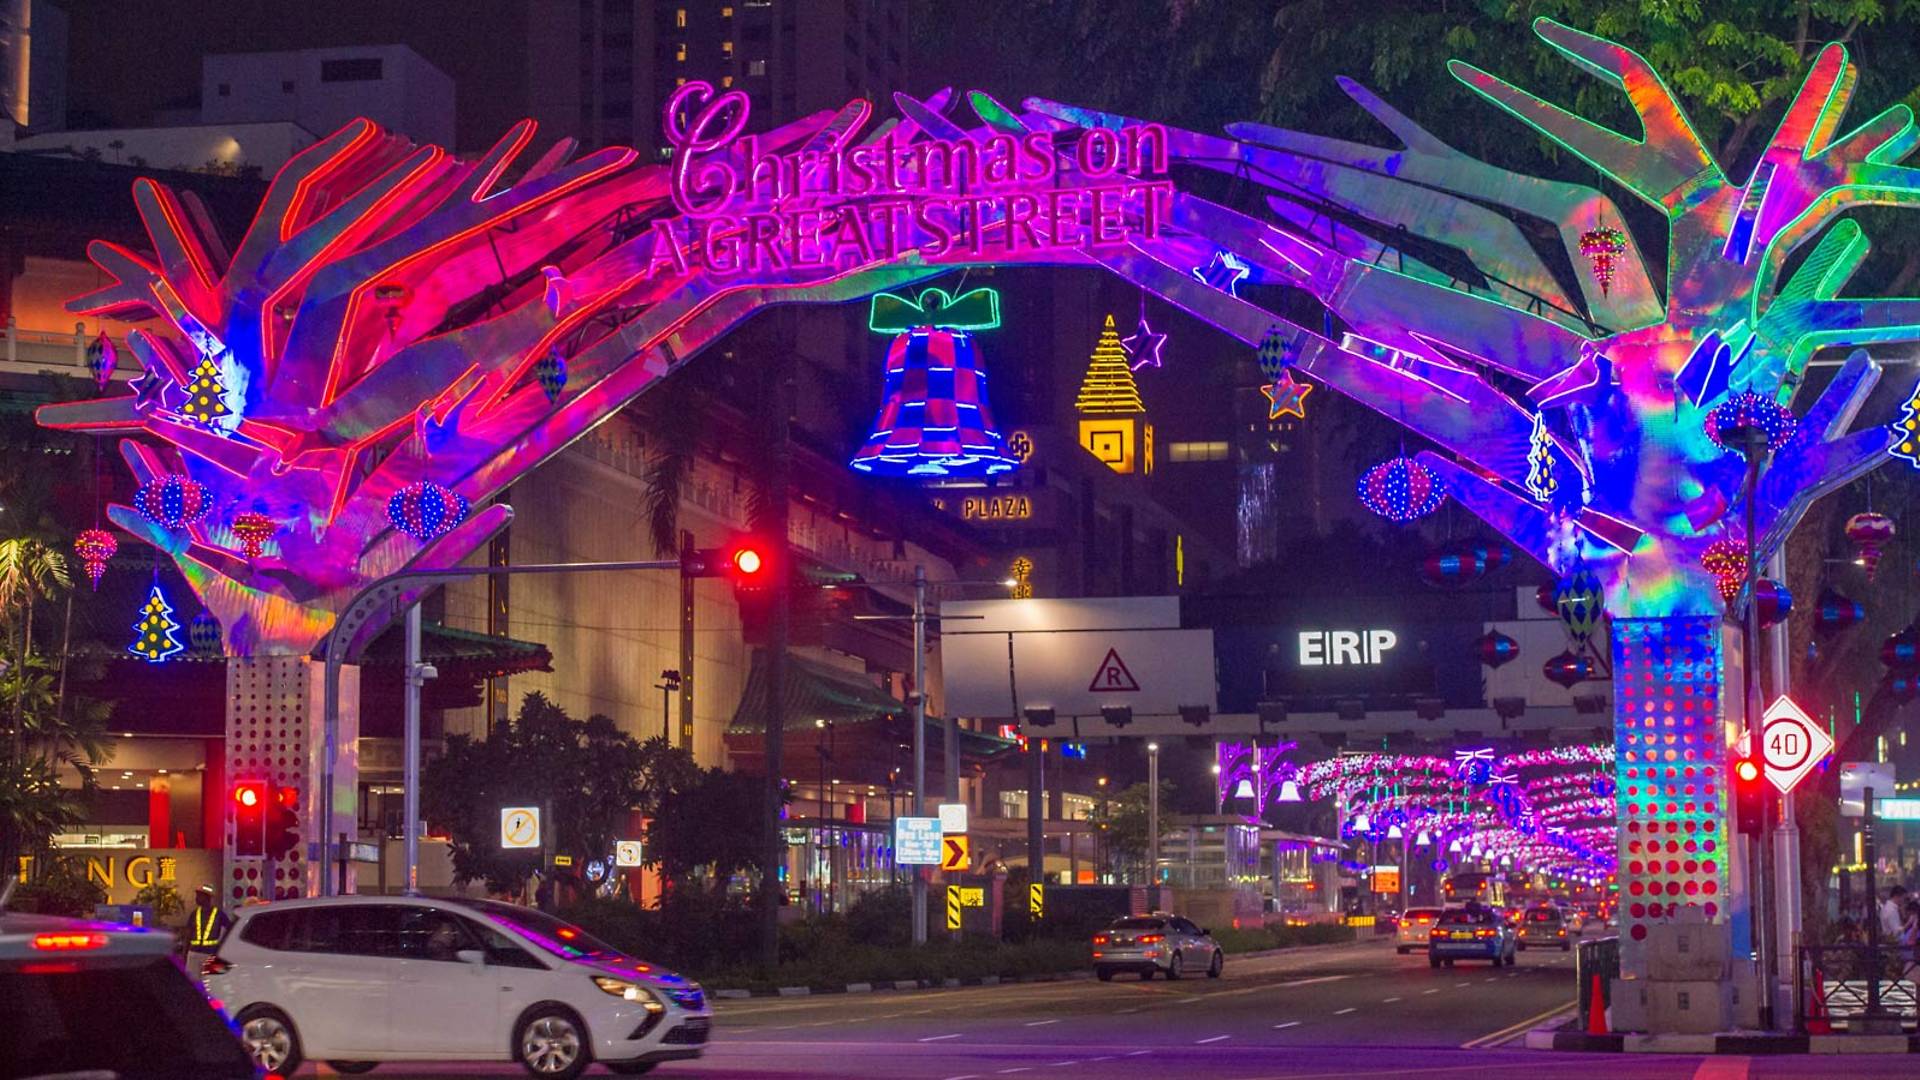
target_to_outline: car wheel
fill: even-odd
[[[1443,965],[1448,968],[1454,967],[1454,961],[1450,957],[1442,961]]]
[[[1176,951],[1170,959],[1166,975],[1169,981],[1179,980],[1183,973],[1183,962],[1181,954]]]
[[[283,1012],[269,1006],[253,1006],[243,1011],[237,1019],[243,1047],[257,1067],[269,1074],[290,1075],[297,1070],[302,1060],[298,1036],[291,1021]]]
[[[343,1074],[354,1075],[367,1073],[372,1071],[379,1063],[370,1061],[338,1061],[330,1060],[325,1063],[335,1071]]]
[[[584,1026],[571,1011],[557,1006],[543,1006],[534,1010],[522,1021],[513,1042],[516,1058],[530,1074],[549,1080],[572,1080],[585,1071],[592,1059]]]
[[[1223,972],[1224,958],[1222,951],[1216,950],[1212,956],[1207,974],[1209,978],[1220,978]]]
[[[1408,952],[1408,948],[1404,946],[1397,946],[1396,951],[1397,955],[1404,955]]]
[[[619,1075],[642,1075],[652,1071],[659,1063],[650,1061],[644,1062],[607,1062],[603,1063],[609,1071]]]
[[[1430,968],[1437,969],[1441,967],[1441,960],[1437,957],[1430,956],[1429,959]]]
[[[1513,952],[1509,952],[1505,958],[1505,962],[1506,966],[1511,967],[1515,966],[1517,962],[1517,955]]]
[[[1099,980],[1104,982],[1108,982],[1112,980],[1114,973],[1111,968],[1102,967],[1096,969],[1096,975]]]
[[[1561,950],[1563,953],[1570,952],[1571,947],[1571,943],[1562,943]]]
[[[1524,942],[1516,944],[1516,949],[1520,951],[1524,951],[1527,947],[1525,943]]]

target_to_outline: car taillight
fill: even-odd
[[[1443,937],[1447,933],[1441,928],[1437,926],[1430,931],[1430,937]]]
[[[1108,935],[1102,934],[1095,934],[1092,940],[1093,945],[1103,945],[1107,944],[1109,940]]]
[[[1476,936],[1484,938],[1488,937],[1492,937],[1496,935],[1497,931],[1486,928],[1482,928],[1475,931]]]
[[[32,940],[32,947],[37,950],[48,951],[75,951],[99,949],[107,945],[107,937],[104,933],[90,932],[71,932],[69,933],[48,933],[36,934]]]
[[[1152,944],[1164,941],[1164,935],[1156,934],[1148,934],[1135,939],[1137,944]]]
[[[1427,925],[1431,923],[1432,919],[1428,917],[1418,917],[1417,922],[1421,925]]]
[[[232,964],[217,957],[208,957],[201,965],[200,974],[202,978],[210,976],[224,974],[231,969]]]
[[[1557,936],[1565,937],[1566,931],[1563,929],[1559,929],[1561,930],[1556,931]]]

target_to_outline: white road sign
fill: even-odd
[[[1182,706],[1216,707],[1218,697],[1212,630],[1180,628],[1178,597],[1140,597],[1091,600],[1011,600],[951,602],[943,604],[942,667],[947,709],[962,716],[1017,718],[1027,709],[1053,709],[1058,718],[1098,718],[1102,706],[1126,706],[1138,715],[1175,715]]]
[[[540,811],[538,807],[507,807],[501,809],[500,844],[503,849],[534,849],[541,847],[541,832]]]
[[[897,817],[895,821],[895,861],[897,865],[906,866],[922,865],[937,866],[942,862],[942,840],[941,823],[939,817]]]
[[[1761,733],[1761,752],[1767,777],[1782,794],[1792,791],[1807,774],[1831,753],[1835,745],[1831,737],[1787,696],[1781,696],[1764,712]]]
[[[638,840],[617,840],[615,846],[615,865],[619,867],[640,867],[643,863],[643,853],[642,842]]]
[[[937,808],[942,834],[966,834],[969,830],[969,808],[967,803],[940,803]]]

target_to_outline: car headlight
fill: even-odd
[[[653,990],[646,986],[630,981],[604,975],[592,977],[594,984],[605,993],[638,1003],[648,1012],[655,1013],[664,1011],[666,1005]]]

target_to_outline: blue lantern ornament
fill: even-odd
[[[1358,485],[1359,498],[1370,511],[1391,521],[1407,523],[1429,515],[1438,510],[1445,501],[1445,489],[1439,478],[1416,459],[1402,455],[1377,464],[1362,475]]]
[[[470,510],[470,503],[465,497],[445,486],[429,481],[417,481],[396,492],[388,502],[389,519],[394,528],[423,543],[445,534],[464,521]]]
[[[534,365],[534,373],[539,384],[550,402],[556,401],[566,386],[568,379],[568,367],[557,347],[551,350]]]
[[[955,297],[935,287],[921,292],[917,301],[884,292],[871,301],[870,330],[892,334],[885,366],[882,403],[868,438],[848,464],[854,470],[876,476],[940,479],[981,478],[1011,471],[1019,465],[995,425],[988,398],[986,376],[971,332],[1000,326],[998,295],[989,288],[974,289]]]

